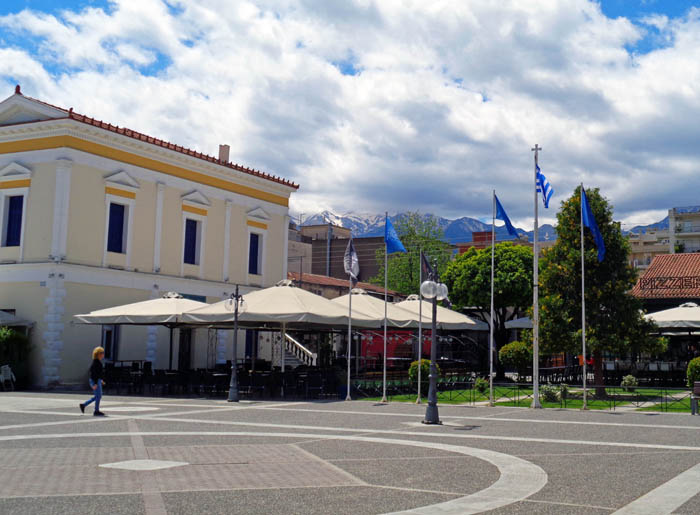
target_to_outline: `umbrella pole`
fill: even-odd
[[[352,338],[351,330],[352,326],[352,281],[350,281],[350,289],[348,298],[349,300],[349,304],[348,311],[349,309],[348,320],[348,329],[347,352],[347,380],[346,401],[352,400],[350,392],[351,390],[351,360]]]
[[[286,324],[283,323],[281,327],[282,331],[281,354],[281,371],[282,375],[281,388],[281,395],[284,399],[284,384],[285,380],[284,376],[285,368],[285,360],[286,338]]]
[[[173,325],[169,326],[169,370],[172,370],[173,345],[173,344]]]

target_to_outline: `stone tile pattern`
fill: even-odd
[[[134,459],[133,450],[128,448],[44,449],[8,449],[4,451],[5,466],[0,471],[0,497],[19,497],[103,493],[139,493],[144,480],[154,480],[162,492],[220,490],[346,486],[363,485],[361,481],[312,456],[292,445],[261,444],[256,445],[148,447],[149,459],[187,461],[190,465],[170,469],[150,471],[133,471],[103,468],[97,465],[117,461]]]

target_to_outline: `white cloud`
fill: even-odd
[[[495,187],[513,220],[529,221],[532,213],[532,145],[542,145],[541,165],[556,191],[556,205],[580,183],[599,188],[614,204],[618,219],[646,219],[676,205],[697,203],[700,128],[694,123],[700,113],[700,11],[691,9],[683,20],[650,15],[637,24],[624,18],[606,19],[597,3],[584,0],[413,2],[394,0],[328,2],[324,0],[199,1],[114,0],[109,11],[94,8],[50,15],[28,10],[0,18],[0,33],[17,36],[12,41],[27,41],[31,51],[9,44],[0,50],[0,85],[19,81],[29,95],[213,154],[219,143],[230,143],[235,161],[298,181],[302,187],[293,198],[293,209],[307,213],[324,209],[380,212],[413,209],[449,216],[482,216],[490,210],[490,191]],[[645,36],[645,26],[658,31],[667,44],[644,55],[627,51]],[[554,208],[542,220],[553,222]],[[351,66],[360,73],[345,76]]]

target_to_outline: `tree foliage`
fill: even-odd
[[[398,235],[407,251],[406,253],[396,253],[388,255],[388,271],[387,278],[388,288],[399,292],[405,295],[417,294],[420,286],[420,249],[432,260],[437,260],[438,270],[443,271],[451,258],[451,250],[449,245],[442,240],[444,234],[438,223],[438,219],[431,215],[423,215],[417,212],[409,212],[402,215],[393,223]],[[384,286],[384,260],[385,252],[383,247],[376,252],[376,258],[379,265],[379,274],[370,280],[373,284]]]
[[[508,341],[508,331],[504,325],[507,321],[516,317],[532,305],[533,253],[530,247],[505,242],[495,245],[494,290],[494,337],[496,350],[502,348]],[[457,308],[468,307],[477,309],[481,319],[489,323],[491,295],[491,248],[477,249],[472,247],[449,264],[443,278],[450,291],[450,299]],[[503,377],[503,368],[497,364],[498,377]]]
[[[589,189],[586,194],[606,247],[605,259],[599,263],[593,236],[588,228],[584,228],[585,293],[586,311],[586,342],[589,353],[593,355],[596,384],[603,384],[602,355],[605,351],[620,355],[630,352],[658,352],[662,345],[658,338],[650,335],[655,325],[643,318],[641,302],[629,293],[636,281],[636,273],[628,263],[629,245],[621,230],[619,223],[613,221],[612,207],[597,189]],[[580,186],[570,198],[562,202],[557,218],[557,243],[543,252],[540,273],[540,331],[542,348],[546,352],[569,352],[580,354],[582,341],[581,304],[581,252],[580,248],[581,222]]]
[[[0,365],[8,364],[17,378],[19,387],[26,387],[29,381],[28,373],[29,375],[28,359],[31,348],[29,339],[23,334],[11,328],[2,326],[0,329]]]
[[[499,359],[505,366],[514,368],[517,371],[519,378],[525,375],[527,368],[532,364],[533,352],[532,344],[519,341],[514,341],[503,346],[499,352]]]

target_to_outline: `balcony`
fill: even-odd
[[[700,224],[682,223],[684,224],[677,224],[675,228],[675,234],[700,234]]]

